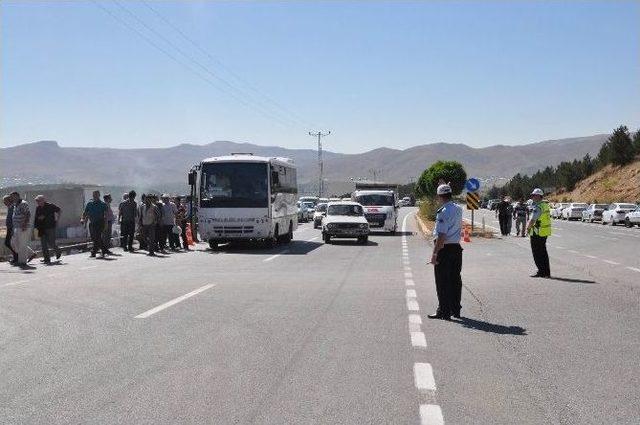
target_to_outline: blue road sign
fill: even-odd
[[[474,178],[469,178],[466,182],[465,186],[468,192],[476,192],[480,187],[480,183],[478,179]]]

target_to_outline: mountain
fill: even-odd
[[[79,182],[106,185],[119,185],[137,188],[156,188],[160,190],[183,190],[190,167],[204,158],[238,152],[251,152],[257,155],[290,157],[296,162],[299,172],[299,182],[303,190],[310,190],[317,182],[317,151],[310,149],[292,149],[226,141],[218,141],[205,145],[183,144],[168,148],[129,149],[60,147],[56,141],[42,141],[0,149],[0,183],[3,187],[28,183],[46,183]],[[555,165],[562,161],[580,158],[587,154],[595,155],[608,135],[591,136],[547,141],[517,146],[498,145],[485,148],[474,148],[461,144],[437,143],[418,146],[402,150],[389,148],[381,148],[358,154],[346,154],[324,151],[325,178],[329,181],[330,191],[336,193],[348,190],[350,178],[372,178],[371,170],[377,170],[378,178],[385,181],[404,183],[419,176],[424,169],[439,159],[458,160],[464,165],[469,175],[483,179],[501,177],[508,178],[517,173],[531,173],[548,165]]]

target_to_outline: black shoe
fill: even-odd
[[[538,272],[538,273],[531,275],[530,276],[530,277],[535,278],[540,278],[545,276],[543,275],[542,274]]]
[[[455,318],[459,319],[461,318],[460,311],[456,311],[458,312],[455,312],[451,315]]]
[[[427,316],[430,319],[434,319],[451,320],[450,315],[448,315],[438,312],[434,313]]]
[[[60,259],[61,255],[61,252],[57,252],[56,255],[56,260]]]

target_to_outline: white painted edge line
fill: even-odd
[[[317,236],[316,237],[306,240],[306,242],[311,242],[316,240],[320,237]]]
[[[284,250],[279,253],[267,258],[263,260],[263,262],[267,262],[271,261],[276,258],[280,256],[289,252],[289,250]]]
[[[412,323],[420,325],[422,324],[422,320],[420,315],[418,314],[411,314],[407,317],[409,318],[409,323]]]
[[[417,295],[415,289],[407,289],[406,292],[406,297],[409,298],[417,298]]]
[[[630,267],[625,267],[628,269],[636,272],[640,272],[640,268]]]
[[[415,286],[415,282],[411,279],[406,279],[405,281],[405,285],[408,286]]]
[[[431,404],[422,404],[419,409],[420,417],[420,425],[444,425],[444,421],[442,412],[440,406]]]
[[[620,265],[620,263],[614,261],[608,260],[603,260],[603,262],[613,265]]]
[[[196,295],[209,289],[215,286],[215,284],[207,284],[197,289],[179,297],[173,299],[156,307],[146,311],[134,317],[136,318],[146,318],[178,303]]]
[[[411,331],[410,333],[412,346],[418,348],[426,348],[427,346],[426,338],[424,333],[420,331]]]
[[[431,365],[428,363],[414,363],[414,373],[415,385],[418,390],[429,391],[436,391],[436,386]]]
[[[407,299],[407,309],[410,311],[419,311],[419,305],[416,299]]]
[[[411,272],[405,272],[404,275],[405,279],[412,279],[413,277]]]
[[[592,255],[584,254],[585,257],[592,259],[598,259],[598,257]]]

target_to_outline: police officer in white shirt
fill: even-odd
[[[449,184],[440,184],[437,189],[438,200],[442,204],[437,212],[435,225],[433,233],[434,239],[434,247],[431,262],[434,266],[436,288],[439,305],[437,311],[433,314],[427,316],[432,319],[439,319],[450,320],[452,316],[460,319],[462,283],[461,279],[462,257],[462,248],[460,244],[462,225],[462,209],[452,201],[452,190]]]

